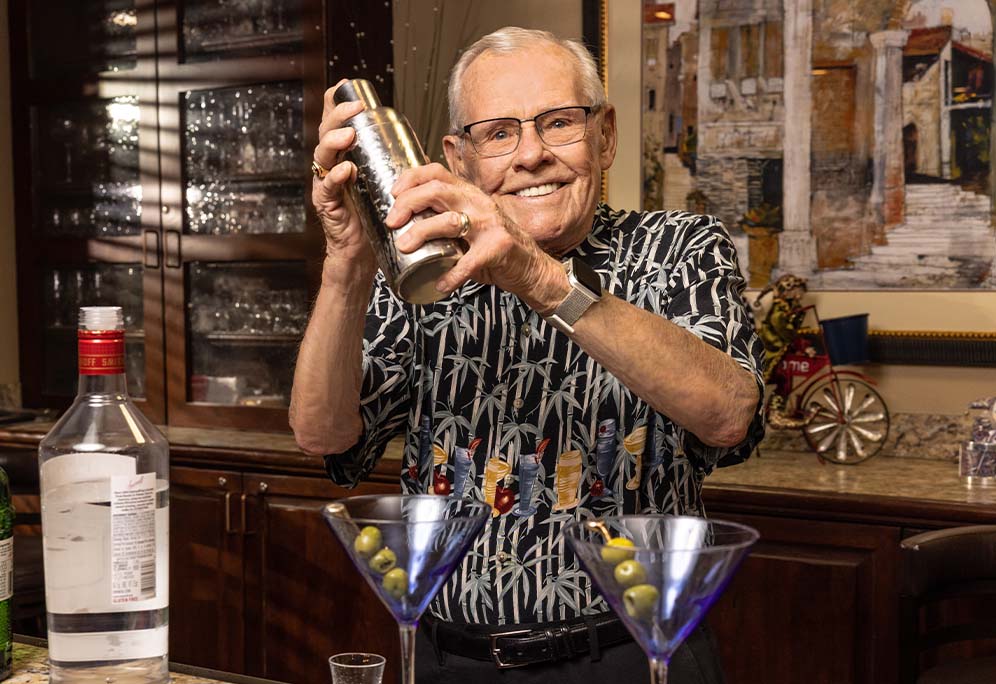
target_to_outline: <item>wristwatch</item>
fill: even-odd
[[[550,315],[545,317],[546,321],[565,334],[574,334],[573,326],[587,310],[591,306],[600,300],[602,295],[602,285],[600,277],[596,271],[583,261],[577,258],[567,258],[562,263],[568,278],[571,290],[565,298]]]

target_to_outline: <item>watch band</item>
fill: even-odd
[[[565,334],[574,334],[573,326],[590,307],[601,299],[601,292],[594,292],[580,282],[572,271],[577,260],[569,259],[563,262],[568,278],[571,289],[568,294],[551,314],[545,317],[546,321]],[[591,268],[581,262],[580,268]]]

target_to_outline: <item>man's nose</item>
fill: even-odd
[[[540,136],[534,121],[522,124],[519,144],[516,150],[515,164],[525,168],[532,168],[541,163],[550,153]]]

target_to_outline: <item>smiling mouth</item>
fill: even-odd
[[[515,196],[522,197],[537,197],[550,194],[562,187],[562,183],[553,182],[525,188],[514,193]]]

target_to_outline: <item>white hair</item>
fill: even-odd
[[[604,88],[599,76],[597,65],[590,51],[581,43],[567,39],[562,39],[547,31],[508,26],[482,37],[465,50],[451,71],[448,88],[448,102],[451,133],[458,134],[465,124],[463,111],[460,106],[465,71],[475,59],[487,51],[493,51],[499,53],[509,53],[532,47],[541,42],[558,46],[568,52],[577,63],[577,71],[582,96],[590,106],[597,109],[605,105],[606,99]]]

